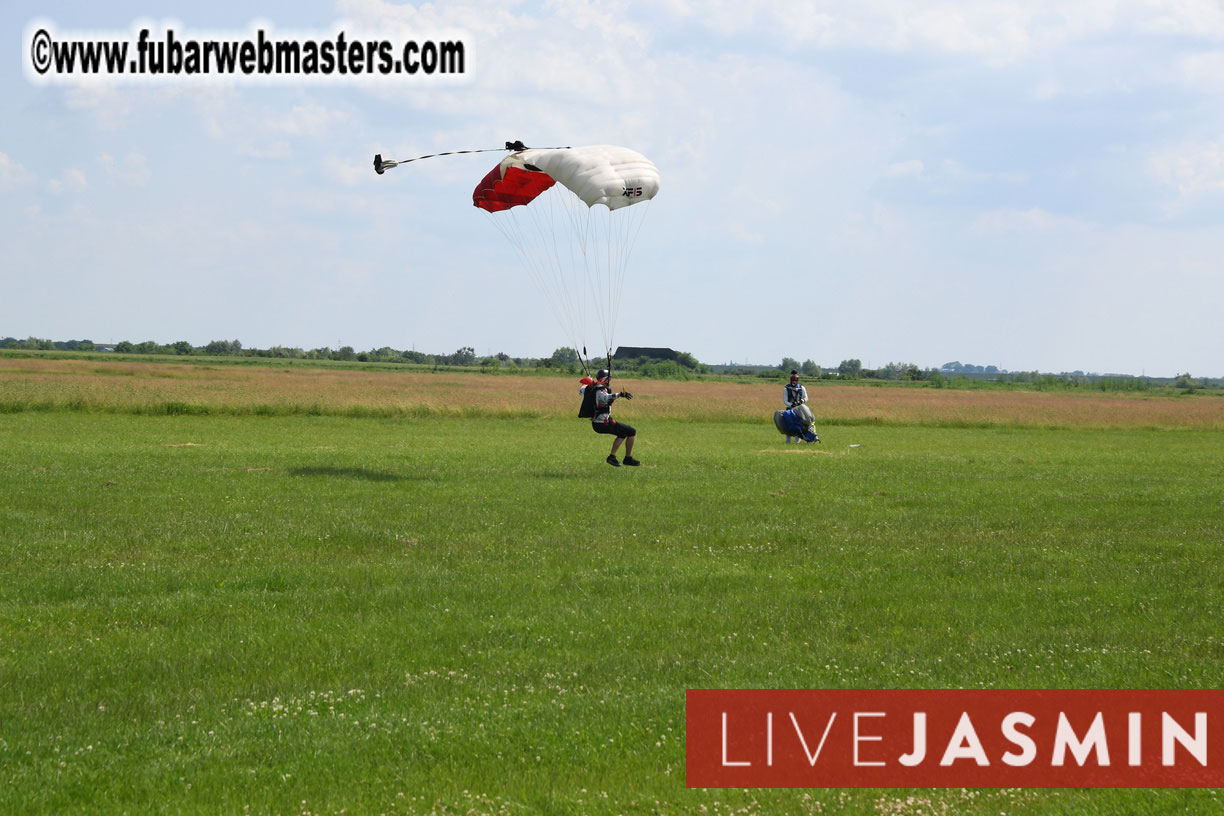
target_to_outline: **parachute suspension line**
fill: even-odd
[[[587,312],[583,288],[577,274],[580,259],[571,239],[572,232],[565,230],[565,220],[572,218],[576,199],[557,189],[549,198],[548,228],[552,241],[555,281],[560,291],[564,308],[570,321],[575,350],[582,346],[584,318]]]
[[[585,206],[573,208],[575,220],[574,228],[578,237],[578,244],[581,250],[586,291],[591,303],[591,312],[595,316],[603,346],[608,347],[610,328],[605,310],[607,301],[601,296],[601,284],[604,274],[597,251],[602,237],[599,233],[597,221],[594,217],[593,208]]]
[[[583,305],[580,298],[581,290],[576,290],[567,271],[573,264],[573,251],[564,235],[560,232],[561,218],[566,205],[566,197],[554,189],[541,196],[546,199],[547,211],[536,208],[534,214],[537,224],[536,234],[547,238],[547,257],[551,258],[551,288],[558,302],[558,308],[564,315],[562,326],[568,328],[569,338],[576,353],[581,344],[582,336],[581,328],[582,324]]]
[[[538,286],[545,292],[547,302],[550,310],[568,334],[571,327],[566,321],[566,316],[559,307],[557,297],[553,293],[550,284],[550,277],[539,258],[543,257],[529,242],[529,237],[533,234],[521,225],[518,213],[513,211],[488,216],[496,228],[503,234],[519,256],[524,266]]]
[[[629,259],[646,218],[650,200],[608,212],[595,212],[601,205],[590,207],[558,186],[541,194],[532,207],[513,207],[501,212],[486,214],[512,247],[552,313],[585,370],[589,369],[590,359],[579,353],[591,331],[597,329],[609,367],[613,364],[616,329],[625,290]]]
[[[607,242],[608,288],[607,301],[610,320],[615,321],[620,312],[620,303],[626,271],[621,243],[620,228],[625,220],[626,213],[612,211],[607,219],[608,231]]]
[[[570,199],[559,192],[549,190],[540,196],[534,207],[515,207],[488,216],[518,254],[523,264],[576,353],[583,345],[582,329],[587,311],[581,297],[583,288],[577,278],[581,267],[569,234],[563,230],[565,219],[572,217],[568,206]]]
[[[595,316],[605,348],[610,346],[614,326],[606,312],[607,298],[601,296],[603,288],[602,282],[606,277],[606,269],[601,269],[598,251],[603,236],[598,229],[598,220],[593,213],[593,208],[575,198],[565,198],[566,206],[565,213],[568,219],[576,256],[571,259],[575,269],[570,275],[576,288],[586,294],[591,308],[583,310]],[[585,286],[577,279],[580,271],[585,281]]]
[[[597,271],[594,282],[600,293],[599,301],[603,306],[600,323],[605,346],[609,349],[609,365],[611,365],[611,348],[615,326],[615,317],[611,296],[611,285],[616,272],[611,265],[610,248],[608,244],[611,240],[611,211],[606,218],[595,219],[593,213],[589,214],[588,221],[594,234],[593,245],[595,252],[593,263]]]
[[[622,305],[629,261],[637,238],[646,219],[650,200],[630,207],[623,207],[606,213],[595,213],[598,206],[587,208],[582,219],[575,221],[574,228],[584,255],[590,294],[593,300],[603,343],[610,359],[613,350],[618,319]]]
[[[602,342],[610,357],[615,333],[615,320],[616,314],[609,296],[609,284],[617,271],[609,265],[606,244],[610,239],[606,215],[595,212],[595,207],[584,207],[585,212],[581,212],[580,234],[588,291],[592,301],[592,312],[596,315]]]
[[[547,219],[540,218],[540,212],[525,208],[513,208],[499,215],[508,215],[509,222],[521,248],[523,260],[536,285],[543,294],[548,307],[564,331],[567,341],[572,342],[577,335],[574,315],[569,307],[569,301],[563,285],[556,275],[556,256],[552,246],[556,241],[548,227]],[[498,217],[494,215],[493,220],[498,221]]]
[[[623,221],[614,210],[606,220],[607,226],[606,244],[608,277],[607,284],[607,298],[609,321],[615,328],[615,322],[619,314],[620,296],[626,271],[618,252],[619,236],[615,235],[619,222]],[[611,333],[608,344],[611,345]]]
[[[609,221],[617,221],[618,230],[615,240],[609,239],[610,250],[615,252],[615,259],[611,262],[612,268],[619,271],[610,298],[610,314],[619,316],[629,262],[636,241],[647,216],[651,200],[647,200],[630,207],[620,208]]]
[[[634,244],[646,217],[648,202],[611,211],[607,215],[594,213],[595,208],[588,208],[583,230],[579,230],[586,256],[591,294],[595,302],[602,338],[610,359],[613,348],[617,322],[623,299],[629,261]]]

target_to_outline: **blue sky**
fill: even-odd
[[[471,189],[496,161],[496,154],[430,160],[375,176],[369,164],[374,152],[402,158],[441,150],[496,147],[513,138],[534,145],[621,143],[650,156],[663,183],[634,249],[614,339],[618,344],[671,346],[707,362],[777,363],[784,355],[830,365],[853,356],[874,367],[893,361],[935,366],[951,360],[1018,369],[1224,376],[1224,6],[1207,0],[1042,2],[594,2],[397,4],[377,0],[259,3],[17,2],[1,8],[0,87],[7,110],[0,127],[0,335],[168,342],[238,339],[248,346],[353,346],[545,356],[568,341],[503,238],[470,203]],[[173,21],[179,33],[248,31],[260,19],[276,31],[331,36],[342,28],[392,40],[457,31],[467,47],[468,75],[461,81],[121,83],[35,84],[27,77],[24,32],[39,18],[63,32],[131,32],[138,20]]]

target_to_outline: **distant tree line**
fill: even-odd
[[[35,350],[70,350],[91,351],[96,349],[95,344],[89,340],[55,341],[31,337],[21,340],[11,337],[0,339],[0,348]]]
[[[611,364],[615,373],[631,373],[641,377],[659,379],[689,379],[697,375],[710,373],[710,367],[699,362],[691,353],[677,352],[666,358],[643,356],[627,357],[614,357]],[[576,373],[585,370],[594,371],[606,366],[609,362],[603,357],[590,358],[584,361],[576,351],[569,347],[562,347],[555,350],[552,356],[541,362],[544,367]]]
[[[614,372],[658,379],[689,379],[703,374],[720,373],[776,380],[795,370],[808,379],[897,381],[923,383],[931,387],[975,387],[984,383],[1016,384],[1035,389],[1093,389],[1107,391],[1145,391],[1152,387],[1172,387],[1192,394],[1198,389],[1224,387],[1224,378],[1194,378],[1188,372],[1169,379],[1119,374],[1099,374],[1076,371],[1053,374],[1035,371],[1010,372],[993,365],[984,366],[951,361],[937,368],[923,368],[914,363],[892,362],[877,368],[866,368],[858,358],[844,359],[836,366],[823,367],[812,360],[784,357],[777,366],[711,365],[700,363],[691,353],[669,351],[667,359],[644,356],[613,359]],[[450,354],[434,354],[385,346],[360,352],[351,346],[306,348],[275,346],[265,349],[245,348],[239,340],[215,340],[198,347],[185,340],[163,345],[152,341],[101,344],[87,339],[62,341],[30,337],[23,339],[7,337],[0,339],[0,349],[114,352],[124,354],[248,357],[414,364],[420,366],[520,370],[547,370],[574,373],[602,368],[608,361],[598,357],[584,362],[573,348],[561,347],[545,358],[513,357],[503,352],[485,356],[477,355],[473,347],[465,346]]]
[[[265,349],[245,348],[239,340],[215,340],[198,347],[185,340],[163,345],[150,341],[135,343],[126,340],[111,344],[102,344],[87,340],[56,341],[31,337],[24,340],[6,336],[0,340],[0,348],[28,350],[113,352],[123,354],[275,358],[412,364],[435,367],[479,367],[483,369],[549,369],[576,373],[583,370],[583,362],[572,348],[562,346],[546,358],[512,357],[504,352],[480,357],[471,346],[462,347],[451,354],[435,354],[409,350],[399,350],[386,346],[361,352],[350,346],[304,349],[296,347],[275,346]],[[641,358],[615,359],[614,366],[617,372],[630,372],[649,377],[680,379],[710,371],[689,353],[681,352],[668,360]],[[607,363],[600,358],[587,362],[592,371]]]
[[[877,368],[865,368],[859,359],[845,359],[835,367],[823,367],[809,359],[800,364],[795,358],[786,357],[776,366],[714,366],[715,371],[774,380],[794,370],[811,379],[831,380],[894,381],[922,383],[935,388],[973,388],[990,384],[1017,385],[1031,390],[1064,389],[1082,389],[1144,392],[1157,387],[1172,387],[1191,394],[1201,389],[1224,387],[1224,378],[1195,378],[1187,373],[1171,378],[1163,378],[1118,374],[1087,373],[1080,371],[1049,373],[1034,371],[1010,372],[993,365],[963,364],[957,361],[946,363],[938,368],[921,367],[913,363],[892,362]]]
[[[1188,372],[1173,378],[1160,378],[1122,374],[1101,374],[1078,371],[1055,373],[1045,373],[1036,371],[1010,372],[993,365],[982,366],[957,362],[946,363],[938,368],[924,368],[912,363],[891,362],[876,369],[865,368],[859,359],[844,359],[837,367],[825,369],[809,359],[800,365],[794,358],[785,357],[777,367],[738,372],[772,380],[794,369],[809,377],[827,380],[867,380],[924,382],[933,387],[965,388],[984,383],[1016,384],[1037,390],[1052,389],[1092,389],[1104,391],[1147,391],[1154,387],[1172,387],[1192,393],[1199,389],[1224,387],[1224,378],[1194,378]]]

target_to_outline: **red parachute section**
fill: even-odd
[[[477,186],[473,193],[473,205],[489,212],[496,212],[508,209],[514,206],[527,204],[555,184],[555,179],[543,172],[526,170],[513,166],[507,168],[503,177],[500,164],[487,174]]]

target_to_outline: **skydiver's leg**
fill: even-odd
[[[623,440],[619,437],[615,437],[612,444],[611,451],[611,455],[615,456]]]
[[[626,439],[625,452],[626,457],[631,456],[635,438],[635,436],[631,436]]]

